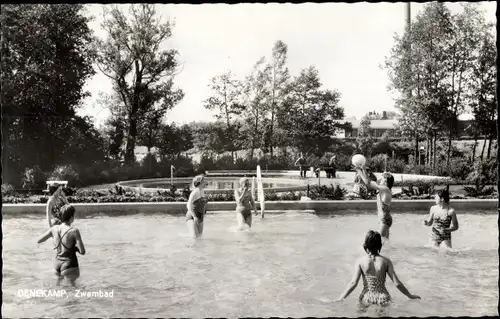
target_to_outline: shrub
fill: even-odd
[[[435,190],[435,186],[454,184],[454,181],[450,179],[418,179],[416,180],[395,181],[394,186],[398,186],[402,187],[402,193],[409,196],[418,195],[429,194],[433,194]]]
[[[43,188],[45,187],[46,178],[46,174],[42,171],[38,165],[36,165],[31,168],[26,168],[23,175],[22,180],[22,186],[24,189]]]
[[[54,168],[54,169],[49,175],[48,180],[63,180],[68,181],[68,185],[80,185],[79,182],[79,175],[72,165],[59,165]]]
[[[340,200],[344,199],[345,195],[347,194],[347,190],[343,188],[342,189],[339,185],[333,186],[335,185],[314,185],[310,190],[309,197],[312,199],[319,200],[323,199],[334,200]]]
[[[2,184],[1,187],[1,191],[2,197],[9,196],[14,194],[14,187],[10,184]]]

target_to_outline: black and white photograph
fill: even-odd
[[[494,317],[499,315],[499,251],[497,37],[497,2],[434,2],[226,3],[1,3],[2,271],[2,318],[135,318]]]

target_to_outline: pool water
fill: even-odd
[[[362,290],[362,282],[344,302],[330,303],[341,294],[351,277],[355,260],[363,254],[362,245],[366,231],[377,227],[377,216],[358,215],[319,217],[315,215],[291,213],[269,215],[263,220],[255,218],[253,232],[237,233],[228,231],[236,223],[232,213],[207,215],[204,237],[197,241],[186,237],[185,218],[158,214],[114,217],[102,216],[77,220],[74,225],[80,229],[88,254],[79,258],[81,273],[75,289],[113,291],[113,298],[97,298],[81,299],[74,296],[75,288],[66,287],[69,298],[18,297],[18,289],[56,289],[56,281],[52,273],[54,252],[51,240],[37,247],[36,238],[45,231],[45,220],[38,216],[22,218],[4,218],[3,258],[4,262],[3,313],[5,317],[136,317],[318,317],[341,316],[347,317],[368,316],[498,316],[498,241],[497,216],[493,214],[459,214],[460,229],[453,234],[454,253],[446,254],[427,248],[430,229],[421,225],[424,215],[395,213],[390,242],[381,253],[391,258],[398,276],[411,292],[421,296],[423,300],[409,300],[399,292],[388,277],[387,287],[393,298],[393,304],[386,308],[374,306],[364,310],[358,306],[357,298]]]
[[[234,189],[240,186],[238,180],[227,180],[207,179],[207,184],[206,189],[209,190]],[[142,183],[137,186],[141,187],[146,188],[151,188],[170,189],[171,185],[170,181],[166,181],[162,182],[154,182]],[[288,183],[284,182],[269,182],[263,181],[263,189],[274,188],[280,188],[293,186],[297,186],[297,184]],[[191,182],[175,182],[174,180],[174,184],[177,189],[182,189],[187,186],[190,186]]]

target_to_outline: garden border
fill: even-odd
[[[326,215],[351,215],[368,213],[373,214],[376,209],[376,200],[329,200],[327,201],[266,201],[266,210],[268,214],[283,213],[287,211],[298,211]],[[119,216],[123,215],[159,213],[163,211],[168,215],[181,215],[186,213],[186,202],[136,202],[132,203],[74,203],[77,213],[77,217],[84,217],[101,213],[107,215]],[[498,213],[498,199],[458,199],[451,202],[458,214],[467,213],[471,211],[478,211],[489,214]],[[392,200],[392,214],[409,213],[427,214],[430,208],[436,202],[433,200]],[[46,204],[2,204],[2,216],[16,216],[32,214],[45,215],[46,211]],[[235,210],[235,202],[208,202],[208,214],[227,213]]]

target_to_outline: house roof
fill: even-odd
[[[396,125],[398,124],[398,120],[396,119],[391,119],[387,120],[371,120],[370,127],[370,128],[375,129],[395,129]],[[349,122],[352,124],[352,128],[357,130],[360,126],[361,120],[343,120],[341,121],[337,121],[341,123]]]

